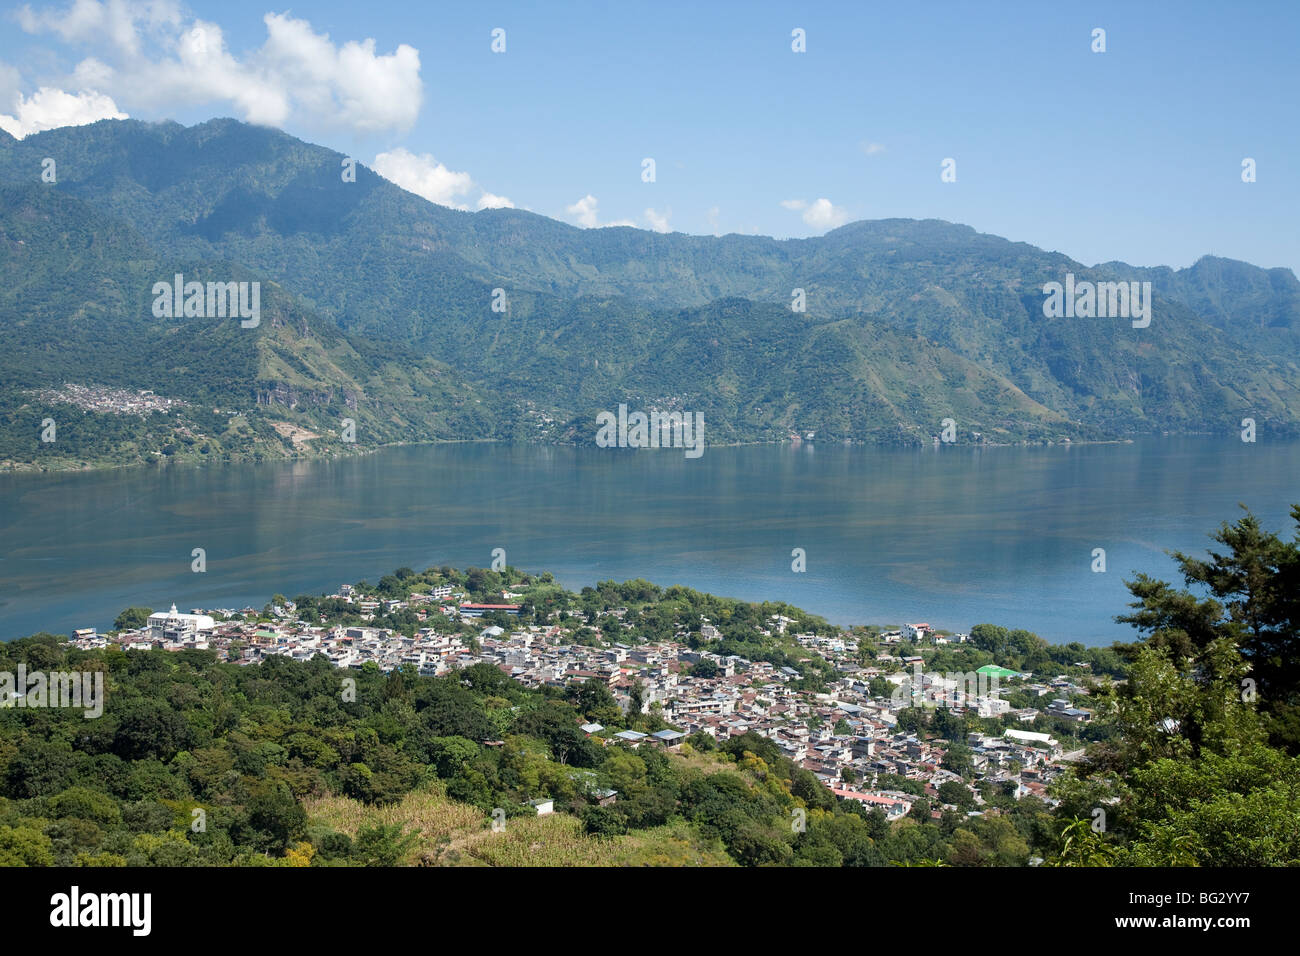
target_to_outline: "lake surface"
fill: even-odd
[[[838,623],[921,622],[961,631],[983,621],[1031,629],[1053,642],[1107,643],[1133,634],[1111,620],[1129,600],[1122,581],[1138,568],[1170,579],[1174,568],[1163,549],[1204,552],[1210,532],[1246,503],[1273,529],[1292,535],[1288,507],[1300,499],[1300,443],[1249,444],[1227,439],[1155,439],[1129,445],[892,449],[812,445],[708,448],[701,458],[687,461],[680,451],[557,448],[471,444],[402,448],[350,460],[46,475],[0,475],[0,639],[93,625],[105,630],[124,606],[215,608],[261,607],[272,594],[318,594],[404,566],[490,566],[493,548],[505,548],[509,564],[531,571],[551,570],[567,588],[636,577],[749,599],[785,600]],[[192,549],[206,549],[207,573],[191,572]],[[1106,549],[1107,573],[1091,572],[1093,548]],[[794,548],[806,551],[806,573],[791,571]]]

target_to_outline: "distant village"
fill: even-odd
[[[157,395],[151,390],[129,390],[96,385],[66,383],[60,389],[45,388],[29,393],[44,402],[54,404],[70,404],[84,411],[144,417],[156,411],[166,412],[174,408],[184,407],[186,403],[177,399]]]
[[[869,667],[858,663],[858,643],[847,633],[832,637],[800,633],[789,635],[799,646],[831,663],[836,676],[822,693],[792,687],[800,675],[795,669],[708,651],[707,646],[721,636],[712,622],[701,622],[702,645],[693,650],[683,628],[671,640],[648,644],[608,642],[598,647],[574,642],[575,621],[507,628],[480,620],[485,615],[517,617],[522,595],[504,590],[500,603],[471,603],[465,590],[446,585],[396,601],[362,593],[345,584],[332,597],[355,607],[362,618],[410,608],[423,622],[438,614],[466,626],[458,634],[426,625],[410,636],[375,626],[316,625],[300,620],[293,602],[270,606],[273,622],[246,620],[259,617],[257,609],[179,612],[175,606],[152,614],[144,626],[104,636],[91,627],[74,632],[70,643],[82,649],[163,650],[212,650],[221,659],[247,666],[279,655],[305,662],[321,654],[340,669],[411,667],[423,675],[442,676],[474,664],[487,663],[528,687],[562,686],[594,680],[606,685],[626,716],[634,708],[660,716],[667,728],[651,733],[586,723],[581,732],[603,742],[677,749],[692,735],[705,734],[719,741],[751,731],[764,736],[839,796],[880,808],[890,820],[906,816],[920,795],[880,784],[882,779],[915,781],[939,815],[939,787],[949,782],[963,783],[962,775],[942,767],[948,742],[926,740],[899,727],[901,714],[923,697],[955,710],[1003,720],[1001,734],[971,733],[963,743],[969,750],[975,781],[999,785],[1017,798],[1032,794],[1053,806],[1045,787],[1082,753],[1082,744],[1069,753],[1052,734],[1027,729],[1041,714],[1083,725],[1094,714],[1072,702],[1090,691],[1066,676],[1043,677],[990,666],[979,669],[978,693],[961,685],[960,676],[922,673],[922,656],[889,654],[890,646],[965,642],[967,634],[937,635],[923,622],[879,634],[883,651]],[[1005,681],[1042,704],[1015,709],[1004,697]],[[773,614],[764,635],[785,635],[791,619]],[[602,612],[621,619],[626,608]]]

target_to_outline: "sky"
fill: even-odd
[[[63,0],[0,7],[0,126],[14,135],[103,118],[173,119],[188,125],[222,115],[267,125],[343,152],[432,201],[471,210],[511,205],[585,227],[615,225],[698,234],[755,233],[781,238],[814,236],[859,218],[941,218],[1066,254],[1088,265],[1113,260],[1181,268],[1208,254],[1300,270],[1300,2],[952,3],[575,2],[305,3],[290,8],[245,0],[181,3],[170,0]],[[1254,160],[1254,182],[1242,181],[1246,159]]]

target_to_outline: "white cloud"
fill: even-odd
[[[713,206],[706,212],[706,219],[715,237],[721,235],[719,223],[720,211],[719,206]]]
[[[671,231],[669,221],[672,215],[670,206],[663,214],[659,214],[652,208],[647,208],[644,214],[652,230],[659,233],[667,233]]]
[[[566,212],[577,220],[578,224],[585,228],[601,228],[619,226],[628,226],[635,227],[636,223],[629,220],[620,220],[604,223],[599,222],[598,200],[592,194],[588,194],[581,199],[566,207]]]
[[[506,197],[487,192],[477,185],[469,173],[453,171],[429,154],[415,154],[401,147],[378,154],[371,165],[377,173],[402,188],[435,203],[462,210],[470,209],[467,199],[475,190],[480,193],[474,207],[479,210],[490,208],[514,208],[514,204]]]
[[[597,226],[598,218],[598,201],[593,195],[589,194],[573,204],[566,207],[566,212],[571,216],[576,217],[578,224],[586,228],[593,228]]]
[[[57,89],[42,87],[28,99],[19,94],[15,98],[15,115],[0,114],[0,128],[19,140],[29,134],[59,127],[84,125],[103,119],[127,119],[127,114],[120,112],[111,98],[93,91],[72,95]]]
[[[53,32],[69,43],[86,43],[107,41],[128,55],[138,55],[141,27],[151,34],[165,27],[178,27],[182,21],[180,6],[171,0],[75,0],[63,12],[34,11],[26,4],[16,12],[21,28],[27,33]]]
[[[882,144],[873,142],[864,142],[861,147],[864,153],[869,156],[878,155],[886,151],[886,147]]]
[[[390,54],[376,54],[374,39],[333,43],[328,34],[316,33],[308,21],[270,12],[262,18],[268,35],[262,46],[238,57],[228,49],[221,26],[191,16],[170,0],[76,0],[63,11],[35,12],[27,5],[16,14],[21,27],[29,33],[48,33],[91,50],[69,77],[82,91],[98,90],[136,110],[173,112],[187,108],[229,103],[249,122],[277,126],[297,121],[313,127],[343,128],[362,133],[408,129],[418,117],[423,95],[418,50],[402,43]]]
[[[414,154],[400,147],[391,151],[377,154],[372,165],[375,171],[397,185],[432,202],[461,209],[469,209],[462,199],[473,189],[473,180],[469,173],[452,171],[429,154]]]
[[[828,199],[820,198],[813,202],[803,214],[803,221],[812,227],[827,229],[837,227],[844,224],[848,218],[847,213],[842,209],[833,205]]]
[[[781,201],[780,206],[792,211],[801,211],[803,221],[811,227],[824,230],[837,227],[844,224],[848,218],[847,211],[835,206],[827,198],[820,198],[810,203],[804,200],[794,199]]]

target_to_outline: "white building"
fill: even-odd
[[[1025,744],[1045,746],[1053,750],[1059,749],[1060,745],[1058,741],[1046,733],[1026,731],[1015,729],[1009,729],[1004,732],[1003,737]]]
[[[1001,716],[1012,710],[1009,702],[996,697],[986,696],[978,698],[978,716],[982,718],[991,718]]]
[[[148,621],[149,638],[178,644],[203,632],[211,632],[215,627],[214,617],[202,614],[187,614],[179,613],[174,603],[168,611],[151,614]]]

